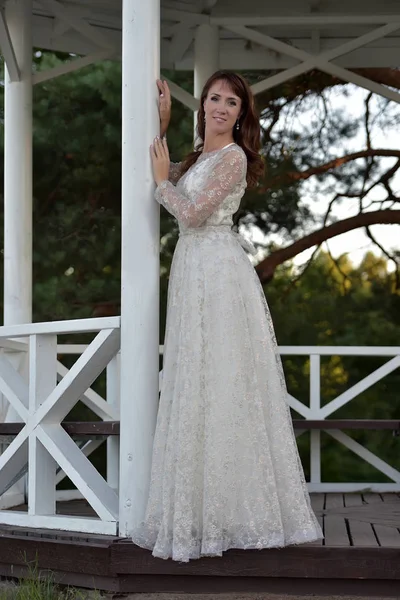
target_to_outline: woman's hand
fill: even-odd
[[[162,81],[158,79],[157,81],[157,85],[159,92],[159,104],[160,126],[160,136],[162,137],[166,134],[170,120],[171,116],[171,96],[170,91],[168,85],[166,81]]]
[[[170,163],[169,152],[166,139],[160,139],[158,136],[150,147],[154,179],[158,187],[158,185],[164,180],[168,180]]]

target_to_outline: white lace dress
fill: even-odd
[[[236,212],[246,187],[246,158],[243,150],[234,143],[220,150],[203,154],[178,182],[177,169],[172,166],[169,181],[161,182],[156,191],[156,199],[179,220],[180,233],[171,268],[169,285],[162,385],[155,437],[149,497],[144,521],[135,528],[132,537],[135,544],[151,550],[154,556],[183,562],[203,556],[219,556],[229,548],[258,549],[305,543],[322,537],[321,529],[311,507],[291,422],[285,382],[270,315],[260,282],[243,247],[251,249],[241,236],[232,232],[232,214]]]

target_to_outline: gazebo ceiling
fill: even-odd
[[[228,69],[287,69],[306,59],[296,55],[296,49],[312,55],[320,55],[337,47],[349,43],[349,51],[328,59],[345,68],[374,67],[395,67],[400,64],[400,8],[398,0],[268,0],[161,0],[161,67],[175,69],[194,69],[194,38],[197,25],[207,23],[219,27],[220,43],[220,67]],[[33,0],[33,39],[35,47],[87,55],[105,51],[110,57],[119,57],[121,45],[121,0]],[[355,39],[369,35],[363,44],[354,44]],[[294,47],[294,52],[286,52],[288,46]],[[379,28],[378,34],[371,33]]]

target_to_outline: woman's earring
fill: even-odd
[[[240,125],[239,120],[237,120],[236,125],[236,130],[239,130],[240,129]]]

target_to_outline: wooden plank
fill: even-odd
[[[335,514],[335,509],[343,509],[344,503],[344,499],[343,494],[333,493],[331,494],[326,494],[324,523],[325,541],[325,547],[345,547],[350,545],[345,518],[344,516]]]
[[[378,524],[372,525],[379,541],[379,545],[382,547],[391,547],[400,548],[400,534],[399,529],[395,527],[391,527]]]
[[[358,493],[348,493],[344,494],[344,501],[345,507],[363,506],[363,500],[361,494],[357,492]]]
[[[387,421],[380,420],[376,421],[370,420],[308,420],[294,419],[293,424],[296,429],[306,429],[308,430],[319,429],[382,429],[395,430],[400,429],[400,421],[387,420]],[[116,436],[120,435],[120,422],[115,421],[73,422],[63,422],[62,425],[71,436],[76,435],[82,435],[89,436],[93,435]],[[18,423],[0,423],[0,435],[17,435],[23,428],[24,424]]]
[[[348,514],[348,520],[351,544],[354,546],[369,547],[379,546],[378,540],[376,538],[372,523],[358,520],[357,511],[353,510]],[[364,507],[365,503],[361,494],[345,494],[345,504],[347,508]],[[379,501],[382,505],[382,501],[379,497]]]
[[[119,574],[152,575],[161,575],[210,576],[235,576],[238,581],[242,577],[248,580],[254,577],[280,578],[340,578],[393,579],[400,580],[400,570],[399,551],[395,548],[355,548],[350,546],[341,548],[300,546],[280,549],[256,550],[231,550],[216,558],[203,558],[184,563],[168,560],[160,560],[152,556],[151,552],[138,548],[132,542],[114,542],[111,546],[111,570]]]
[[[34,536],[2,536],[0,540],[0,563],[6,564],[25,565],[38,559],[38,568],[55,570],[72,571],[96,575],[110,575],[109,555],[110,551],[109,546],[102,543],[85,543],[81,541],[73,541],[38,538]]]
[[[314,493],[310,495],[311,504],[323,532],[324,530],[324,522],[323,511],[325,503],[325,493]],[[316,541],[308,543],[307,546],[323,546],[325,542],[324,538]]]
[[[400,498],[399,494],[393,493],[383,493],[382,496],[383,502],[386,503],[395,503],[400,504]]]
[[[61,425],[68,434],[72,436],[85,436],[90,437],[98,435],[105,436],[118,436],[120,433],[120,423],[116,421],[72,422],[64,421]],[[0,423],[0,436],[7,435],[12,435],[16,436],[23,428],[26,424],[19,422],[9,422],[7,423]]]
[[[383,503],[383,499],[381,495],[382,494],[374,493],[364,493],[362,495],[365,502],[370,505],[380,505]]]

